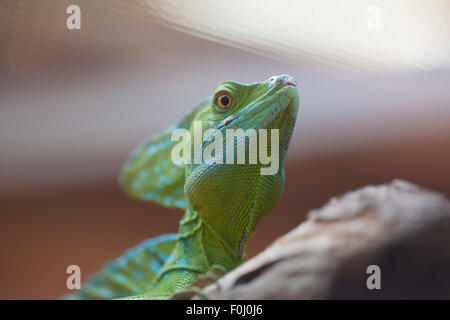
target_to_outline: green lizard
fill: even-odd
[[[244,260],[247,241],[261,218],[270,212],[280,197],[284,184],[284,173],[283,164],[295,124],[298,108],[298,93],[295,80],[287,75],[273,76],[268,80],[247,85],[230,81],[220,84],[213,96],[202,102],[175,125],[137,146],[124,165],[120,177],[120,184],[126,193],[137,199],[156,202],[164,206],[183,209],[185,213],[180,223],[178,234],[167,234],[145,241],[136,247],[127,251],[123,256],[108,264],[104,270],[92,278],[74,297],[81,299],[106,299],[127,297],[138,299],[169,299],[175,292],[187,287],[217,264],[228,271],[240,265]],[[261,174],[262,162],[249,163],[250,153],[250,136],[244,137],[245,150],[249,149],[244,163],[229,164],[224,161],[192,163],[183,163],[172,161],[172,150],[176,143],[172,139],[172,132],[176,129],[183,129],[194,134],[194,123],[200,123],[204,132],[208,129],[216,129],[216,133],[226,133],[226,129],[266,129],[268,145],[274,144],[272,129],[278,129],[279,154],[276,160],[279,170],[273,174]],[[188,140],[191,154],[199,148],[205,148],[218,138],[214,134],[214,139],[204,140],[199,144]],[[230,147],[234,147],[234,155],[239,158],[238,137],[230,144],[225,144],[223,150],[225,155]]]

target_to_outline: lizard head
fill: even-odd
[[[281,195],[284,183],[284,173],[283,164],[295,124],[298,108],[298,92],[295,79],[287,75],[280,75],[261,82],[250,84],[227,81],[220,84],[209,101],[196,115],[189,129],[192,137],[191,145],[192,163],[186,166],[186,177],[184,192],[189,204],[239,259],[243,258],[247,241],[261,218],[272,210]]]
[[[288,75],[280,75],[261,82],[250,84],[227,81],[219,85],[212,96],[201,103],[170,128],[140,143],[129,156],[122,169],[119,181],[123,190],[132,197],[146,201],[153,201],[167,207],[174,207],[187,210],[182,222],[189,221],[191,213],[196,212],[202,220],[221,240],[233,255],[240,259],[244,257],[246,242],[261,218],[270,212],[280,197],[284,183],[284,173],[283,164],[295,123],[298,109],[298,93],[295,80]],[[173,160],[176,153],[183,155],[185,161]],[[179,137],[184,143],[175,143]]]

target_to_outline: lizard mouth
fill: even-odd
[[[291,81],[285,81],[287,82],[283,82],[283,86],[286,86],[284,87],[289,86],[296,87],[296,83]]]

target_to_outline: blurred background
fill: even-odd
[[[450,3],[443,1],[327,1],[238,2],[184,1],[2,0],[0,8],[0,299],[55,299],[66,293],[67,265],[80,265],[83,281],[110,260],[147,238],[176,230],[182,213],[129,199],[117,187],[117,175],[123,161],[138,142],[175,122],[225,80],[256,82],[285,72],[297,78],[300,95],[299,115],[286,163],[286,182],[285,191],[274,212],[262,220],[248,247],[247,257],[254,256],[274,240],[303,221],[308,211],[322,205],[330,198],[368,184],[380,184],[399,177],[450,196]],[[66,8],[73,3],[81,8],[81,29],[68,30]]]

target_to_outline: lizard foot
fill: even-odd
[[[209,285],[213,284],[217,285],[220,291],[220,287],[218,281],[223,275],[227,273],[227,270],[223,267],[219,265],[213,265],[209,271],[205,274],[201,276],[196,280],[192,284],[190,287],[180,290],[174,293],[170,299],[173,300],[186,300],[191,299],[195,296],[197,296],[204,300],[208,300],[209,298],[203,289]]]

